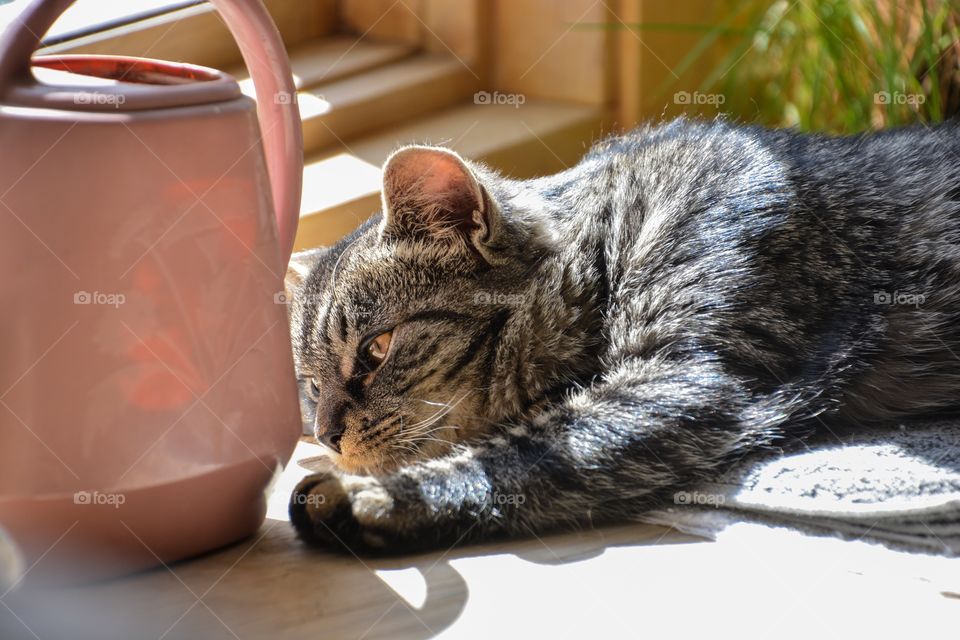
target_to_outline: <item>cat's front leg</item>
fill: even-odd
[[[461,447],[449,456],[419,462],[373,478],[332,473],[314,475],[303,481],[292,497],[292,521],[305,541],[323,545],[344,545],[355,551],[387,550],[391,552],[440,547],[499,534],[527,535],[579,522],[599,522],[632,517],[657,504],[673,492],[715,471],[734,456],[753,450],[779,437],[781,425],[791,417],[788,407],[772,399],[753,397],[736,379],[711,362],[675,362],[656,365],[646,361],[627,361],[606,379],[574,394],[522,426],[504,428],[480,442]]]
[[[358,553],[395,552],[453,545],[462,540],[492,533],[503,514],[496,503],[493,487],[476,455],[487,448],[462,446],[447,456],[414,464],[390,473],[373,476],[355,475],[336,470],[325,471],[308,476],[299,483],[291,496],[290,507],[291,520],[301,538],[310,544]]]
[[[656,453],[636,454],[609,432],[610,423],[587,422],[564,407],[543,413],[533,425],[512,428],[443,457],[419,462],[379,476],[358,476],[335,470],[314,474],[301,481],[290,498],[290,518],[300,537],[309,544],[356,553],[394,553],[451,547],[459,543],[502,535],[526,536],[562,525],[627,516],[641,508],[656,489],[680,478]]]

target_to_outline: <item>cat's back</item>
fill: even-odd
[[[933,125],[919,124],[908,127],[843,136],[799,132],[793,129],[772,129],[751,125],[739,125],[724,119],[709,121],[679,118],[668,122],[642,126],[620,135],[608,137],[596,143],[585,157],[585,162],[597,162],[628,171],[634,171],[644,167],[658,167],[666,171],[655,176],[657,180],[686,173],[691,177],[708,177],[713,174],[739,172],[759,162],[776,163],[794,181],[831,185],[840,191],[856,186],[894,197],[905,188],[915,197],[914,190],[923,187],[926,194],[958,190],[957,179],[960,175],[960,120]]]
[[[735,370],[758,381],[815,380],[839,390],[858,380],[846,404],[859,421],[950,406],[960,374],[960,318],[960,128],[954,123],[842,137],[738,126],[729,123],[681,120],[637,130],[599,143],[584,160],[595,182],[606,185],[607,200],[600,210],[605,225],[612,308],[610,335],[640,335],[645,355],[687,344],[687,353],[715,352]],[[896,304],[905,292],[923,305]],[[918,393],[917,380],[937,380]],[[863,385],[879,391],[867,394]]]
[[[641,128],[597,143],[583,160],[583,181],[604,184],[608,198],[602,211],[623,246],[652,239],[710,245],[716,249],[745,244],[776,245],[777,237],[800,241],[810,257],[844,247],[872,267],[871,256],[894,261],[906,253],[915,238],[947,235],[955,245],[960,228],[960,125],[954,121],[933,127],[924,125],[851,136],[831,136],[732,124],[726,120],[700,121],[683,119]]]

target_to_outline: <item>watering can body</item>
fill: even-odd
[[[0,300],[5,308],[0,321],[0,526],[10,533],[36,577],[99,577],[171,561],[227,544],[255,532],[265,516],[265,486],[289,458],[301,429],[282,281],[296,226],[302,155],[296,106],[276,96],[294,92],[282,44],[260,2],[214,2],[239,40],[257,86],[260,109],[223,73],[189,65],[103,56],[39,57],[29,64],[82,79],[79,85],[39,83],[19,59],[37,45],[24,31],[42,34],[69,1],[30,3],[21,23],[10,26],[0,45]]]

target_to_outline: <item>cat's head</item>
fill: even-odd
[[[509,375],[502,370],[528,322],[522,291],[529,286],[531,269],[545,243],[535,225],[523,221],[524,214],[515,210],[515,185],[441,147],[407,147],[394,153],[383,167],[383,212],[337,245],[294,255],[286,285],[292,298],[291,325],[303,416],[340,465],[351,471],[375,471],[445,451],[451,443],[510,415],[523,400],[509,389]]]

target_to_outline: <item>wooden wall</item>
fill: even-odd
[[[693,112],[714,113],[710,103],[694,108],[674,99],[677,92],[695,93],[701,85],[709,61],[716,60],[724,45],[720,42],[705,53],[699,63],[681,72],[677,66],[705,34],[700,28],[709,26],[721,10],[730,6],[722,0],[606,0],[465,0],[340,0],[340,18],[344,30],[371,37],[415,44],[431,51],[453,53],[471,67],[487,90],[521,94],[528,100],[542,99],[602,107],[608,111],[615,126],[627,128],[642,120]]]

